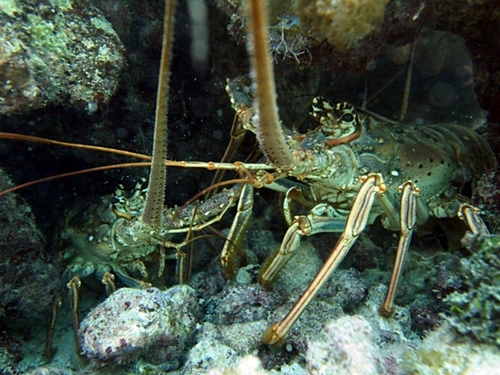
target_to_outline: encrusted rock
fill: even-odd
[[[141,356],[154,363],[162,363],[163,368],[175,369],[179,366],[186,347],[193,335],[199,317],[199,307],[192,288],[184,285],[178,285],[163,292],[156,288],[150,288],[143,290],[124,288],[118,290],[102,303],[92,310],[82,322],[79,332],[81,338],[82,350],[86,357],[99,362],[124,363]]]
[[[59,288],[59,272],[54,258],[44,250],[44,237],[38,229],[30,206],[13,192],[12,193],[0,198],[0,323],[4,315],[16,317],[9,324],[9,328],[17,328],[18,323],[23,330],[25,318],[32,324],[37,320],[43,320],[52,302],[52,297]],[[14,186],[10,177],[0,168],[0,192]]]
[[[240,284],[234,283],[226,285],[222,291],[210,299],[208,303],[207,310],[209,314],[206,320],[218,324],[246,323],[260,320],[267,319],[276,308],[282,300],[277,293],[268,291],[259,284]]]
[[[482,241],[471,257],[462,259],[462,268],[465,275],[465,290],[452,292],[445,300],[450,306],[449,311],[444,314],[453,327],[462,333],[473,337],[477,341],[500,346],[500,257],[499,253],[500,245],[500,235],[490,235]]]
[[[58,104],[65,103],[85,109],[90,113],[95,112],[102,103],[108,102],[118,85],[118,75],[125,63],[122,43],[110,24],[97,9],[85,2],[17,0],[17,1],[0,2],[0,114],[19,114],[49,104]]]
[[[307,368],[311,374],[379,374],[384,373],[380,365],[381,361],[381,356],[375,338],[374,332],[369,322],[361,316],[344,316],[326,325],[316,340],[310,342],[307,354]]]

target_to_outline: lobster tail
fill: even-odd
[[[497,163],[493,153],[489,145],[484,138],[471,129],[463,126],[452,124],[436,125],[424,127],[428,129],[434,129],[439,133],[443,140],[443,147],[447,147],[449,153],[453,156],[460,168],[460,176],[456,176],[462,180],[469,180],[473,178],[479,178],[485,173],[490,172],[496,168]]]

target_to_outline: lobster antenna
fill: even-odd
[[[166,177],[167,172],[165,166],[165,161],[167,157],[167,125],[168,103],[170,68],[172,57],[173,31],[175,0],[165,0],[164,27],[160,67],[159,80],[157,94],[152,161],[144,209],[140,218],[140,222],[149,230],[155,230],[161,226],[161,222],[165,199]]]
[[[260,146],[268,161],[282,171],[287,171],[293,168],[294,162],[294,158],[290,148],[287,143],[281,127],[278,113],[274,75],[269,43],[268,28],[267,2],[260,0],[250,0],[248,6],[248,12],[249,20],[247,49],[250,56],[252,69],[252,78],[254,82],[256,95],[256,110],[257,138]]]

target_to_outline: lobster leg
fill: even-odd
[[[386,212],[386,219],[385,226],[390,227],[400,226],[401,232],[395,262],[386,298],[380,309],[381,315],[388,317],[393,313],[395,295],[402,270],[404,260],[410,244],[412,234],[418,220],[422,221],[428,217],[428,209],[418,198],[420,191],[413,182],[407,181],[400,187],[401,195],[399,214],[396,209],[397,205],[393,198],[384,194],[385,187],[379,174],[371,174],[366,178],[354,202],[352,210],[348,217],[347,222],[341,218],[319,217],[312,215],[297,217],[294,224],[287,231],[280,250],[263,269],[258,279],[263,284],[270,283],[299,245],[301,236],[322,232],[338,232],[345,228],[341,236],[325,264],[294,307],[282,321],[269,328],[264,337],[265,342],[271,344],[279,343],[286,335],[289,330],[329,276],[338,266],[368,222],[371,208],[375,197]],[[467,214],[478,221],[473,215],[474,211],[468,209]]]
[[[397,251],[392,273],[386,297],[378,312],[383,316],[388,317],[392,315],[394,311],[394,303],[396,291],[403,267],[405,257],[408,251],[411,239],[417,220],[417,215],[418,209],[417,198],[420,191],[413,182],[407,180],[399,189],[401,192],[400,217],[400,229],[401,229]]]
[[[57,320],[58,312],[62,304],[62,300],[60,296],[55,297],[50,314],[49,319],[48,325],[46,333],[46,339],[45,350],[44,354],[46,359],[50,361],[58,349],[52,347],[52,341],[54,330],[55,325]]]
[[[299,247],[301,237],[312,235],[318,233],[331,232],[335,232],[339,233],[343,231],[346,226],[346,219],[342,218],[320,217],[315,214],[310,214],[306,216],[296,216],[293,223],[286,232],[279,250],[275,254],[270,255],[260,271],[258,278],[260,284],[267,285],[271,284],[284,266]]]
[[[221,253],[221,258],[222,268],[226,277],[231,280],[236,279],[236,271],[238,267],[238,253],[245,254],[241,251],[243,238],[251,216],[254,202],[253,197],[253,187],[249,184],[243,184],[237,208],[237,212],[229,232],[228,237]]]
[[[490,234],[484,222],[479,215],[479,209],[467,203],[463,203],[460,207],[457,214],[460,219],[464,220],[475,238],[482,237],[486,236],[486,235]]]
[[[105,272],[102,278],[101,282],[105,285],[106,291],[108,296],[110,295],[116,291],[116,286],[114,282],[114,280],[115,276],[111,273],[109,272]]]
[[[417,222],[425,222],[430,214],[426,206],[418,199],[419,189],[415,186],[413,182],[408,181],[401,186],[400,190],[402,194],[401,200],[400,221],[401,232],[395,261],[387,294],[385,299],[378,312],[383,316],[388,317],[392,315],[394,311],[394,300],[405,257],[407,253],[414,228]],[[472,234],[473,238],[480,238],[490,234],[484,222],[479,215],[479,209],[467,203],[462,203],[456,214],[460,218],[465,221]]]
[[[80,339],[78,333],[79,326],[78,303],[78,291],[81,286],[81,282],[79,277],[75,276],[67,283],[67,287],[69,290],[69,294],[70,306],[72,311],[73,331],[74,335],[75,347],[77,355],[81,355],[81,346]]]
[[[265,343],[273,345],[282,342],[288,332],[304,310],[315,296],[324,283],[343,259],[366,226],[370,216],[370,211],[374,201],[375,197],[384,194],[385,188],[382,178],[380,174],[371,174],[366,177],[362,177],[364,181],[354,201],[352,210],[348,216],[345,229],[333,249],[329,257],[314,279],[295,305],[284,319],[267,329],[263,339]]]
[[[151,288],[152,284],[146,281],[141,280],[131,277],[126,270],[121,267],[114,267],[113,271],[114,271],[120,280],[126,285],[133,288],[142,289]]]

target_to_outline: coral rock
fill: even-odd
[[[36,226],[35,219],[30,206],[12,192],[4,197],[0,198],[0,322],[4,315],[11,315],[16,317],[16,321],[20,322],[20,319],[27,319],[31,324],[38,319],[45,319],[45,314],[52,302],[52,297],[59,288],[59,271],[56,265],[55,259],[45,252],[43,236]],[[4,171],[0,169],[0,192],[14,185],[11,180]],[[16,328],[17,324],[11,321],[8,328]]]
[[[102,303],[92,310],[82,322],[79,332],[81,338],[82,350],[86,356],[99,362],[124,363],[138,357],[146,357],[150,362],[161,363],[172,370],[179,366],[182,355],[194,332],[199,312],[199,307],[192,288],[182,285],[173,287],[164,292],[156,288],[150,288],[143,290],[124,288],[118,290]]]
[[[449,295],[445,300],[450,306],[449,312],[445,314],[447,319],[455,329],[462,333],[473,337],[480,342],[500,345],[500,258],[499,254],[500,240],[500,235],[491,235],[483,240],[470,259],[463,259],[462,267],[466,277],[465,281],[466,291],[457,291]]]
[[[68,104],[85,109],[90,113],[95,112],[100,104],[108,102],[118,85],[118,75],[125,63],[122,43],[110,24],[97,9],[86,4],[68,0],[59,2],[20,0],[0,3],[0,114],[19,114],[49,104]]]
[[[316,340],[310,343],[307,353],[307,366],[310,374],[362,374],[366,375],[384,373],[380,367],[381,356],[375,340],[375,334],[369,322],[360,316],[344,316],[326,325]]]

